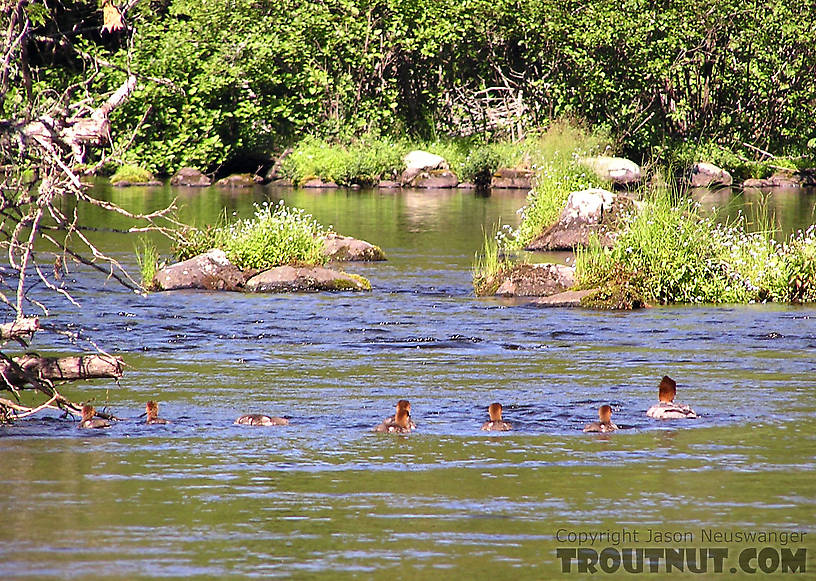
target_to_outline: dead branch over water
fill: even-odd
[[[94,198],[82,177],[94,174],[113,155],[110,116],[136,90],[139,76],[128,71],[125,80],[109,95],[97,95],[91,86],[99,69],[107,63],[86,53],[72,55],[86,70],[85,80],[65,89],[34,93],[32,79],[36,78],[28,50],[42,39],[36,35],[43,22],[31,22],[26,0],[0,3],[1,20],[8,23],[0,32],[0,103],[6,104],[7,119],[0,119],[0,257],[0,293],[0,313],[6,322],[0,325],[0,391],[8,391],[13,398],[0,398],[0,421],[29,416],[46,409],[59,409],[79,416],[81,406],[64,398],[54,385],[61,382],[105,378],[121,378],[124,361],[108,354],[89,341],[96,352],[72,357],[54,358],[31,353],[16,356],[5,353],[11,340],[28,348],[36,333],[46,330],[63,335],[69,334],[42,324],[40,318],[50,315],[43,292],[78,307],[80,302],[71,292],[66,275],[74,265],[84,265],[136,292],[144,290],[120,263],[93,244],[78,225],[82,204],[90,204],[132,219],[134,231],[163,230],[158,221],[166,219],[173,206],[147,214],[135,214],[114,204]],[[128,35],[118,9],[105,11],[105,31]],[[67,35],[62,33],[55,13],[46,6],[48,24],[57,31],[53,46],[72,47]],[[45,399],[30,408],[19,401],[21,389],[33,389]],[[63,209],[74,205],[73,216]]]

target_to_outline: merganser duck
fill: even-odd
[[[276,417],[260,414],[247,414],[241,416],[235,420],[234,424],[258,426],[284,426],[289,425],[289,420],[281,417]]]
[[[171,423],[167,420],[158,417],[158,403],[152,400],[146,402],[146,424],[164,424]]]
[[[408,400],[399,400],[396,407],[396,415],[387,418],[379,425],[374,428],[374,432],[401,433],[409,433],[416,428],[415,423],[411,420],[410,413],[411,406]]]
[[[94,417],[96,413],[95,408],[91,405],[85,404],[82,408],[82,417],[78,427],[82,429],[92,429],[107,428],[111,427],[111,423],[104,419]]]
[[[698,417],[696,413],[688,406],[673,402],[676,395],[676,382],[666,375],[661,380],[659,387],[659,403],[652,406],[647,410],[646,416],[657,419],[682,419],[686,418],[693,419]]]
[[[491,403],[488,409],[490,420],[486,422],[482,425],[481,430],[488,431],[508,431],[512,429],[512,425],[502,420],[502,405],[499,403]]]
[[[602,432],[602,433],[614,431],[618,429],[618,426],[611,422],[612,408],[608,405],[602,405],[599,409],[599,422],[594,422],[587,424],[583,430],[583,432]]]

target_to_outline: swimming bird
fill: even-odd
[[[284,426],[289,425],[289,420],[285,418],[270,416],[262,414],[247,414],[241,416],[235,420],[234,424],[258,426]]]
[[[599,409],[599,422],[594,422],[587,424],[583,430],[585,432],[601,432],[603,433],[617,430],[618,428],[611,420],[612,408],[608,405],[602,405]]]
[[[699,417],[689,406],[673,402],[676,395],[676,382],[666,375],[661,380],[659,387],[659,403],[652,406],[647,410],[646,415],[656,419],[693,419]]]
[[[396,407],[396,411],[395,415],[387,418],[379,425],[374,428],[374,432],[401,433],[409,433],[417,427],[411,419],[410,412],[411,407],[408,400],[399,400]]]
[[[502,405],[499,403],[491,403],[488,409],[490,420],[486,422],[482,425],[481,430],[488,431],[508,431],[512,429],[512,425],[502,420]]]
[[[170,423],[168,420],[158,417],[158,402],[151,400],[146,402],[146,424],[165,424]]]
[[[107,428],[111,427],[111,423],[103,418],[94,418],[96,411],[92,405],[87,404],[82,406],[82,417],[78,427],[82,429],[92,429]]]

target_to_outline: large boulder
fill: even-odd
[[[293,292],[338,291],[367,291],[371,289],[370,283],[364,278],[356,275],[352,275],[322,267],[295,267],[287,265],[273,268],[256,275],[247,281],[246,290],[250,292],[266,292],[270,293]]]
[[[330,260],[339,261],[380,261],[387,260],[382,249],[365,241],[340,235],[335,233],[329,233],[324,238],[324,253]]]
[[[179,170],[171,179],[170,183],[172,186],[193,187],[206,187],[211,185],[211,181],[209,177],[204,174],[198,169],[189,167],[186,167]]]
[[[424,189],[447,189],[457,187],[459,181],[457,176],[449,170],[433,170],[429,171],[421,171],[407,179],[403,173],[403,184],[408,187]]]
[[[702,162],[698,162],[693,165],[689,172],[689,184],[693,187],[732,186],[733,181],[731,174],[727,171],[713,164]]]
[[[532,181],[535,176],[535,172],[531,170],[503,168],[499,168],[492,177],[490,185],[491,188],[506,189],[530,189],[532,186]]]
[[[640,167],[636,163],[624,158],[605,156],[580,158],[579,163],[592,170],[599,178],[610,181],[614,184],[619,185],[626,185],[638,183],[641,179],[641,172]]]
[[[406,169],[402,172],[400,183],[414,187],[423,187],[411,183],[422,174],[427,178],[431,172],[448,170],[449,166],[446,160],[441,156],[424,151],[419,150],[415,150],[408,153],[403,159]]]
[[[503,296],[530,297],[548,296],[564,292],[575,284],[575,268],[558,264],[519,264],[503,275],[503,280],[500,284],[495,294]]]
[[[232,264],[222,250],[213,249],[205,253],[184,261],[163,268],[155,275],[155,283],[160,290],[193,289],[222,290],[241,290],[246,281],[246,275],[238,268]]]
[[[325,181],[318,177],[313,177],[303,181],[299,184],[301,188],[314,189],[335,189],[339,187],[338,184],[332,181]]]
[[[256,177],[248,173],[241,174],[233,174],[217,181],[215,185],[219,187],[230,188],[245,188],[254,186],[261,181],[260,177]]]
[[[598,188],[585,190],[571,193],[558,221],[527,245],[526,250],[570,250],[577,246],[587,246],[591,235],[596,235],[603,246],[610,246],[614,239],[617,228],[623,214],[634,209],[634,203],[630,198]]]
[[[450,169],[447,161],[441,156],[420,150],[415,150],[407,153],[403,160],[407,169],[431,170],[438,169]]]
[[[533,304],[544,307],[580,307],[582,299],[592,294],[595,290],[570,290],[548,296],[536,298],[531,301]]]

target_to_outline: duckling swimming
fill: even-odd
[[[374,428],[374,432],[401,433],[409,433],[416,428],[415,423],[411,420],[410,413],[411,406],[408,400],[399,400],[396,407],[396,415],[387,418],[379,425]]]
[[[599,409],[599,422],[594,422],[587,424],[583,430],[583,432],[600,432],[604,433],[614,431],[618,429],[618,426],[611,422],[611,418],[612,410],[610,405],[602,405]]]
[[[289,425],[289,420],[281,417],[276,417],[260,414],[247,414],[241,416],[235,420],[234,424],[258,426],[284,426]]]
[[[652,406],[647,410],[646,415],[656,419],[682,419],[686,418],[693,419],[699,417],[689,406],[673,402],[676,395],[676,382],[666,375],[661,380],[659,387],[659,403]]]
[[[507,431],[512,430],[512,425],[502,420],[502,405],[499,403],[491,403],[488,409],[490,420],[486,422],[482,425],[481,430],[488,431]]]
[[[152,400],[146,402],[146,424],[165,424],[170,423],[168,420],[158,417],[158,403]]]
[[[111,427],[111,423],[104,419],[94,417],[96,412],[94,406],[86,404],[82,408],[82,417],[78,427],[82,429],[94,429],[107,428]]]

